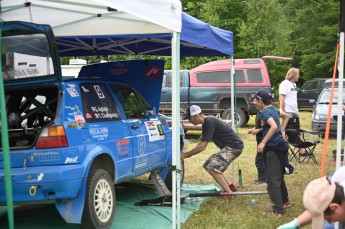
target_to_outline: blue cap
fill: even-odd
[[[265,103],[271,102],[270,101],[272,98],[272,93],[266,89],[260,89],[260,90],[256,92],[256,98],[264,102]]]

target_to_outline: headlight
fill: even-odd
[[[314,117],[315,120],[327,120],[327,115],[324,115],[316,114]]]

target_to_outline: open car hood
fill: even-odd
[[[151,107],[155,107],[158,111],[159,107],[164,69],[164,60],[131,60],[129,61],[123,61],[109,62],[90,65],[83,66],[80,71],[78,77],[83,79],[88,78],[91,80],[97,78],[101,78],[102,80],[111,81],[122,82],[127,84],[131,86],[141,94],[150,105]]]

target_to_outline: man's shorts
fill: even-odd
[[[209,157],[209,159],[205,162],[203,166],[205,169],[209,169],[214,171],[218,173],[223,173],[229,166],[233,160],[234,160],[242,153],[243,149],[235,149],[228,147],[224,147],[224,148]]]

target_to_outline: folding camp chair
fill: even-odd
[[[304,129],[286,129],[285,132],[288,137],[289,149],[289,159],[290,161],[294,159],[298,162],[301,163],[307,160],[307,164],[308,163],[310,159],[317,164],[316,157],[315,159],[314,151],[318,143],[320,143],[320,132],[303,130]],[[300,153],[300,149],[301,149],[304,148],[305,152],[302,156]]]

